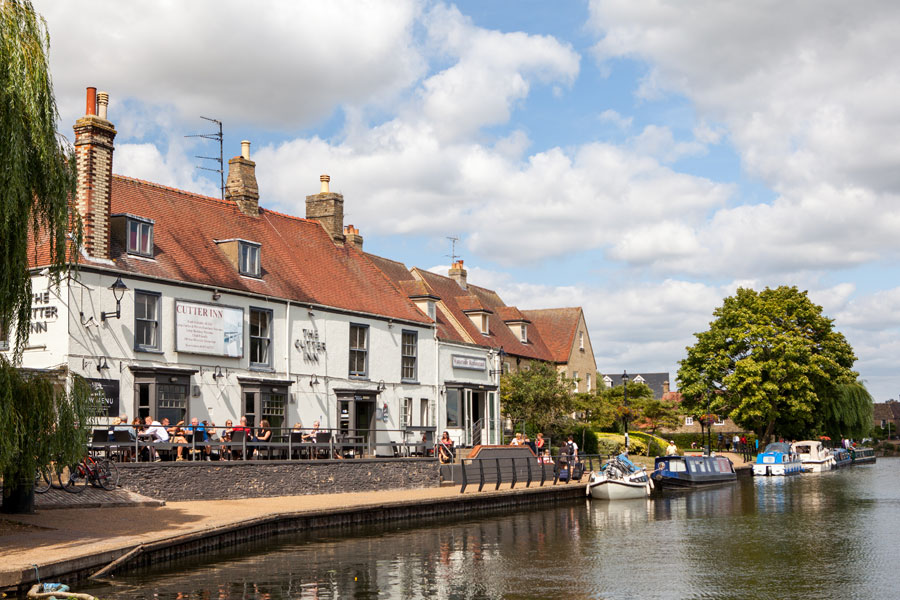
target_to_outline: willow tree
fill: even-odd
[[[687,357],[681,361],[678,373],[679,388],[685,398],[683,405],[687,411],[704,409],[704,403],[709,401],[711,412],[728,415],[738,425],[754,430],[765,444],[775,432],[786,437],[804,437],[816,432],[820,424],[818,416],[824,401],[842,402],[838,387],[856,382],[858,374],[851,370],[855,357],[851,347],[842,334],[834,329],[832,320],[824,316],[821,308],[795,287],[782,286],[760,292],[741,288],[714,311],[715,318],[707,331],[695,334],[697,342],[687,349]]]
[[[834,440],[845,438],[863,438],[870,434],[873,427],[873,416],[874,410],[872,397],[860,381],[837,385],[832,394],[824,397],[822,403],[822,407],[819,412],[821,432],[828,434]]]
[[[45,21],[35,12],[29,0],[0,0],[0,177],[0,325],[14,341],[10,360],[0,357],[0,471],[3,475],[3,510],[7,512],[30,511],[35,469],[53,458],[69,463],[83,450],[90,399],[83,384],[67,385],[44,375],[24,372],[17,368],[29,337],[32,293],[30,268],[40,263],[50,268],[51,281],[58,284],[80,245],[80,222],[72,204],[75,192],[75,165],[73,149],[56,131],[58,115],[50,78],[48,62],[49,42]]]

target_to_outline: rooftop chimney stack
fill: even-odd
[[[109,241],[109,224],[113,154],[116,131],[112,123],[107,120],[107,110],[109,95],[105,92],[98,93],[95,87],[87,87],[85,115],[76,121],[74,128],[77,177],[76,190],[76,205],[82,219],[84,251],[93,258],[106,259],[110,258]]]
[[[448,276],[457,282],[458,284],[463,290],[467,290],[467,272],[462,265],[464,261],[460,259],[452,265],[448,272]]]
[[[360,234],[358,229],[351,224],[348,224],[343,231],[346,243],[361,251],[363,250],[363,238]]]
[[[670,391],[670,386],[669,381],[664,381],[663,384],[663,393],[667,395]]]
[[[245,215],[257,217],[259,213],[258,201],[259,197],[258,186],[255,174],[255,162],[250,159],[250,141],[244,140],[241,143],[241,155],[229,160],[229,170],[226,182],[225,199],[234,201]]]
[[[344,201],[342,195],[330,192],[329,187],[330,176],[324,174],[320,176],[321,188],[318,194],[306,196],[306,218],[318,221],[328,233],[336,244],[342,245],[345,241],[343,222],[343,207]]]

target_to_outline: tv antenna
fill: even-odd
[[[444,255],[451,257],[451,263],[454,264],[460,256],[456,255],[455,250],[456,243],[459,241],[459,237],[453,236],[448,236],[445,238],[451,241],[451,255]]]
[[[186,135],[185,138],[197,137],[219,142],[219,157],[210,157],[195,155],[196,158],[218,162],[218,169],[210,168],[202,166],[196,166],[197,169],[206,170],[216,172],[220,175],[220,189],[221,197],[224,201],[225,185],[224,181],[223,138],[222,121],[202,116],[200,118],[211,122],[217,124],[218,128],[218,132],[203,134]]]

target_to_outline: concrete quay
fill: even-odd
[[[584,498],[586,482],[526,487],[520,482],[513,490],[507,485],[479,492],[472,488],[460,495],[458,486],[417,489],[402,489],[348,493],[237,499],[169,502],[156,506],[136,498],[134,504],[125,506],[117,499],[116,506],[43,510],[31,515],[0,515],[0,590],[22,590],[36,581],[35,564],[42,581],[74,581],[92,575],[115,561],[118,569],[149,565],[156,561],[212,551],[253,540],[315,528],[334,527],[398,520],[415,520],[454,514],[473,513]]]

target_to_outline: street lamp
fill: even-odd
[[[627,370],[623,370],[622,381],[623,379],[623,385],[624,415],[624,424],[625,446],[625,453],[627,456],[629,449],[628,417],[627,381],[628,382]]]
[[[127,287],[119,276],[113,284],[108,288],[113,292],[117,305],[116,312],[101,312],[101,321],[104,321],[108,318],[114,318],[119,319],[121,316],[121,308],[120,304],[125,292],[129,289]]]
[[[711,429],[712,421],[710,417],[710,397],[711,395],[709,391],[707,391],[707,412],[705,417],[707,428],[707,449],[706,454],[708,457],[711,453]]]

